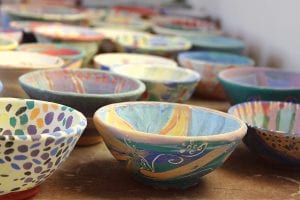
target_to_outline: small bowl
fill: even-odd
[[[26,43],[28,44],[23,44],[19,46],[18,50],[22,51],[35,52],[54,56],[58,56],[64,60],[65,62],[65,68],[74,69],[81,68],[83,63],[84,56],[85,56],[84,52],[80,49],[72,46],[49,43]]]
[[[135,179],[144,183],[155,187],[164,189],[168,188],[185,189],[199,183],[201,177],[211,172],[222,164],[230,155],[246,133],[247,129],[246,125],[240,120],[235,117],[225,113],[201,107],[180,104],[157,102],[129,102],[109,105],[101,108],[95,113],[94,118],[95,126],[102,136],[107,147],[115,158],[126,165],[126,169],[130,171]]]
[[[23,99],[5,98],[0,98],[1,122],[2,124],[0,132],[0,149],[1,153],[0,158],[1,175],[0,184],[0,191],[1,199],[27,199],[38,192],[37,187],[56,171],[55,170],[67,159],[86,126],[86,118],[79,112],[69,107],[55,103],[40,101]]]
[[[18,46],[18,42],[16,40],[9,38],[5,36],[1,36],[1,33],[0,36],[0,51],[4,51],[15,50]]]
[[[105,105],[125,101],[133,101],[139,98],[145,90],[145,87],[143,83],[137,80],[94,69],[80,69],[74,70],[59,69],[55,70],[43,70],[31,72],[23,75],[19,78],[20,85],[30,97],[34,99],[39,99],[63,104],[74,108],[82,112],[88,119],[88,127],[79,142],[80,145],[89,145],[97,143],[101,141],[101,138],[94,129],[90,119],[98,108]]]
[[[179,54],[178,59],[181,66],[194,70],[201,74],[203,77],[198,85],[195,93],[200,96],[207,98],[222,100],[225,100],[225,93],[221,85],[218,80],[218,73],[226,69],[236,67],[242,67],[251,65],[255,64],[253,60],[247,57],[217,52],[194,51],[190,52],[184,52]]]
[[[268,68],[262,67],[244,67],[242,68],[238,68],[228,69],[223,71],[219,73],[219,79],[224,88],[227,95],[232,105],[244,102],[256,100],[281,101],[286,101],[291,102],[300,103],[300,73],[294,72],[290,72],[277,69]]]
[[[51,25],[38,26],[34,28],[34,32],[39,42],[46,43],[58,43],[70,45],[81,49],[85,52],[84,66],[88,66],[89,63],[94,55],[97,53],[100,41],[104,38],[103,35],[89,28],[73,26],[60,24],[54,24]]]
[[[19,76],[23,74],[34,70],[41,69],[56,68],[60,68],[64,66],[64,62],[61,58],[53,56],[46,55],[32,52],[14,51],[0,51],[0,79],[4,85],[4,89],[0,96],[6,97],[10,97],[27,98],[27,95],[23,91],[18,84],[18,80]]]
[[[271,101],[254,101],[252,102],[247,102],[235,105],[229,109],[229,113],[245,121],[248,125],[248,132],[244,139],[244,142],[251,151],[275,166],[292,169],[300,170],[300,128],[299,124],[300,108],[300,104]]]
[[[156,64],[163,65],[171,67],[177,67],[177,63],[174,61],[170,59],[158,56],[130,53],[104,53],[106,54],[101,54],[94,57],[94,68],[103,70],[107,70],[110,71],[112,67],[113,68],[119,66],[129,64],[150,64],[154,65]]]
[[[142,96],[140,100],[157,101],[180,102],[185,102],[190,98],[194,91],[200,79],[200,75],[198,73],[188,69],[184,69],[177,67],[166,67],[162,65],[131,64],[112,68],[112,71],[118,74],[130,77],[139,79],[144,82],[146,86],[146,90]]]
[[[15,29],[11,28],[0,28],[0,36],[3,36],[9,38],[18,42],[18,45],[22,40],[23,34],[22,30]]]
[[[158,9],[157,9],[150,7],[139,5],[117,5],[112,8],[113,9],[117,12],[126,12],[139,15],[140,16],[144,18],[148,18],[159,13]]]

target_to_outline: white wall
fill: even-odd
[[[300,71],[300,0],[189,0],[196,8],[205,7],[208,13],[220,20],[223,30],[229,35],[243,39],[248,46],[247,53],[257,61],[257,65],[262,66],[267,66],[283,68],[291,70]]]

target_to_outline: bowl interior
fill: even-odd
[[[300,74],[298,73],[284,71],[273,69],[262,68],[254,67],[248,67],[250,68],[236,69],[231,69],[221,72],[219,77],[224,80],[237,84],[255,87],[281,89],[285,89],[300,88]]]
[[[265,102],[248,102],[236,105],[229,109],[229,113],[233,114],[251,126],[255,126],[256,127],[275,131],[279,131],[284,133],[291,134],[300,135],[300,107],[298,104],[279,102]]]
[[[97,111],[97,115],[101,121],[109,125],[110,126],[129,131],[137,131],[149,134],[154,134],[174,136],[205,136],[223,134],[234,131],[240,128],[241,124],[236,120],[226,116],[218,112],[211,111],[197,107],[191,107],[184,105],[177,104],[143,103],[135,103],[118,106],[108,106]]]
[[[65,94],[73,93],[74,94],[99,94],[104,95],[120,93],[132,91],[137,90],[140,86],[137,81],[120,76],[95,70],[45,70],[43,71],[35,71],[23,76],[20,80],[23,83],[32,87],[41,89],[42,90],[48,90],[52,91],[61,92]]]

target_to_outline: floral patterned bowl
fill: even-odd
[[[145,90],[144,84],[138,80],[132,79],[111,73],[93,69],[79,69],[75,70],[59,69],[57,70],[44,70],[31,72],[23,75],[19,78],[21,86],[31,98],[44,100],[63,104],[74,108],[82,112],[88,119],[88,126],[87,130],[83,135],[79,142],[80,145],[88,145],[97,143],[101,141],[101,138],[93,126],[91,119],[95,111],[100,107],[108,104],[126,101],[133,101],[139,98]]]
[[[54,56],[58,56],[64,60],[65,62],[64,68],[75,69],[79,68],[82,66],[84,57],[85,55],[83,51],[81,49],[67,45],[56,44],[50,43],[27,43],[25,44],[19,45],[18,50],[22,51],[35,52]]]
[[[221,165],[230,155],[246,133],[247,129],[246,125],[240,120],[233,116],[217,111],[201,107],[180,104],[157,102],[129,102],[109,105],[101,108],[94,114],[94,120],[96,127],[102,136],[106,145],[112,154],[117,160],[121,161],[132,174],[135,179],[149,185],[159,188],[177,188],[184,189],[197,184],[201,176],[208,174]]]
[[[232,105],[244,102],[256,100],[279,101],[284,101],[291,102],[300,103],[300,73],[294,72],[284,71],[282,70],[263,67],[244,67],[242,68],[234,68],[225,70],[219,73],[218,77]]]
[[[188,69],[184,69],[177,67],[165,67],[164,65],[130,64],[112,68],[112,71],[118,74],[127,76],[133,78],[139,79],[144,82],[146,86],[146,90],[142,96],[141,100],[159,101],[178,102],[184,102],[188,100],[191,96],[194,91],[196,86],[200,80],[200,76],[198,73]]]
[[[0,191],[0,199],[26,199],[38,192],[35,188],[53,174],[58,167],[65,161],[71,152],[86,126],[86,118],[79,112],[69,107],[55,103],[32,100],[8,98],[0,98],[1,121],[2,125],[0,131],[0,166],[1,170]]]
[[[228,112],[245,121],[248,125],[248,132],[244,139],[245,143],[252,152],[274,165],[285,168],[300,169],[300,104],[289,103],[285,102],[261,101],[252,101],[254,102],[249,102],[238,104],[230,108]]]
[[[103,53],[105,54],[100,54],[94,57],[94,68],[103,70],[107,70],[110,71],[112,67],[113,68],[119,66],[129,64],[151,64],[155,65],[156,64],[168,66],[172,67],[176,67],[177,63],[174,61],[170,59],[158,56],[141,54],[129,53]]]
[[[196,90],[196,94],[203,97],[221,100],[225,100],[225,93],[221,85],[218,80],[218,74],[222,71],[226,69],[234,67],[238,67],[249,66],[254,64],[253,60],[247,57],[217,52],[195,51],[190,52],[184,52],[178,55],[178,60],[180,65],[186,68],[194,70],[201,74],[203,77],[199,83]]]

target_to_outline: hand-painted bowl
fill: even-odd
[[[72,46],[66,45],[57,44],[49,43],[25,43],[27,44],[23,44],[18,47],[18,50],[22,51],[35,52],[54,56],[58,56],[64,60],[65,62],[65,68],[74,69],[81,68],[85,54],[84,53],[81,49]]]
[[[194,91],[200,79],[200,75],[198,73],[188,69],[184,69],[177,67],[165,67],[164,65],[131,64],[121,66],[112,68],[112,71],[118,74],[138,79],[144,82],[146,86],[146,90],[142,96],[140,100],[157,101],[180,102],[185,102],[190,98]]]
[[[83,27],[72,26],[60,24],[54,24],[52,25],[38,26],[34,28],[34,32],[39,42],[46,43],[60,43],[70,45],[81,49],[85,52],[84,66],[87,66],[91,60],[93,56],[98,52],[99,42],[103,39],[103,35],[91,29]]]
[[[107,53],[103,54],[100,54],[94,57],[94,68],[104,70],[108,70],[110,72],[111,68],[123,65],[130,64],[149,64],[156,65],[156,64],[168,66],[172,67],[176,67],[177,63],[174,61],[170,59],[158,56],[141,54],[129,53]]]
[[[15,50],[18,46],[18,42],[15,40],[7,37],[0,34],[0,51],[4,51]]]
[[[246,133],[247,129],[246,125],[240,120],[233,116],[217,111],[201,107],[180,104],[157,102],[129,102],[109,105],[101,108],[95,113],[94,118],[95,125],[102,136],[106,145],[112,154],[117,160],[121,161],[132,174],[135,179],[158,188],[176,188],[185,189],[199,183],[201,177],[211,172],[222,164],[230,155]]]
[[[219,73],[219,79],[224,88],[227,95],[232,105],[235,104],[255,100],[283,101],[293,102],[300,103],[300,73],[294,72],[285,71],[277,69],[268,68],[262,67],[244,67],[242,68],[234,68],[225,70]]]
[[[117,5],[112,8],[117,12],[126,12],[136,14],[142,17],[147,18],[151,17],[152,16],[157,14],[158,13],[158,9],[153,8],[140,5]]]
[[[199,83],[196,90],[196,94],[203,97],[208,98],[223,100],[225,99],[225,93],[221,85],[218,80],[218,73],[224,70],[229,68],[236,67],[249,66],[254,64],[254,62],[251,58],[230,54],[217,52],[195,51],[185,52],[179,54],[178,59],[181,66],[191,69],[200,73],[203,77]]]
[[[20,85],[31,98],[44,100],[63,104],[74,108],[82,112],[87,118],[91,118],[96,110],[100,107],[108,104],[126,101],[133,101],[139,98],[145,90],[145,87],[143,83],[137,80],[94,69],[80,69],[74,70],[59,69],[55,70],[44,70],[31,72],[23,75],[19,78]],[[88,119],[88,127],[79,142],[80,145],[88,145],[97,143],[101,141],[101,138],[93,126],[92,122]]]
[[[11,28],[0,28],[0,37],[3,36],[9,38],[18,42],[19,44],[22,40],[23,34],[22,30],[15,29]]]
[[[55,56],[51,56],[38,53],[31,52],[15,51],[0,51],[0,79],[4,85],[4,89],[0,96],[7,97],[11,97],[26,98],[27,96],[23,91],[18,84],[18,78],[23,74],[33,70],[41,69],[56,68],[60,68],[64,66],[64,61],[60,58]]]
[[[52,175],[57,168],[65,161],[71,152],[86,126],[86,118],[79,112],[69,107],[55,103],[32,100],[8,98],[0,98],[1,121],[0,138],[0,167],[1,171],[0,190],[0,199],[28,199],[31,195],[35,195],[38,190],[34,189]]]
[[[300,170],[300,104],[284,102],[268,101],[252,101],[238,104],[230,108],[228,112],[234,115],[244,121],[248,124],[248,132],[244,139],[244,141],[250,150],[267,161],[275,166]]]
[[[184,36],[184,38],[188,40],[192,43],[193,47],[193,50],[210,51],[216,51],[220,52],[238,54],[242,54],[243,50],[245,49],[245,45],[242,41],[235,39],[227,37],[221,36],[202,36],[193,35],[189,36]]]

